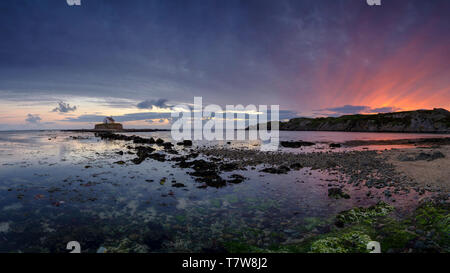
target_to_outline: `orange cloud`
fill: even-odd
[[[450,45],[447,38],[439,41],[432,40],[429,34],[433,27],[432,21],[401,42],[393,49],[389,49],[387,39],[392,39],[387,34],[374,38],[372,48],[363,48],[359,39],[360,32],[353,33],[351,47],[342,49],[341,61],[337,64],[335,58],[325,57],[319,62],[316,70],[313,85],[314,93],[317,97],[313,98],[313,102],[318,108],[335,107],[345,105],[364,105],[372,108],[393,107],[407,110],[440,107],[450,109]]]

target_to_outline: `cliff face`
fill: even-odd
[[[421,110],[369,115],[347,115],[339,117],[315,118],[294,118],[287,122],[280,122],[280,130],[305,131],[342,131],[365,132],[413,132],[450,133],[450,112],[444,109],[434,109],[432,110]]]

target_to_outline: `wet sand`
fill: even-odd
[[[450,146],[441,146],[437,148],[424,148],[418,147],[414,149],[391,150],[382,153],[387,157],[389,163],[391,163],[395,166],[396,170],[412,178],[421,186],[427,188],[431,188],[449,193],[450,189]],[[399,160],[399,156],[404,155],[416,157],[421,153],[433,153],[438,151],[445,155],[445,157],[429,161],[428,160],[404,161]]]

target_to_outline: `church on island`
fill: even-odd
[[[97,124],[95,126],[95,130],[123,130],[123,128],[122,124],[118,123],[116,123],[114,119],[111,117],[106,117],[103,121],[103,123]]]

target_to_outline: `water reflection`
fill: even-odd
[[[103,141],[91,134],[48,131],[50,132],[12,132],[0,133],[0,223],[0,252],[65,252],[65,242],[78,240],[85,250],[95,252],[101,245],[114,252],[146,252],[209,251],[219,248],[226,241],[243,240],[247,243],[264,247],[274,244],[293,241],[314,234],[319,234],[337,212],[358,205],[375,204],[383,195],[381,191],[372,190],[372,198],[366,198],[360,187],[345,185],[352,198],[347,200],[334,200],[327,197],[328,184],[339,184],[347,179],[342,174],[305,168],[285,174],[268,174],[259,172],[258,168],[222,173],[224,179],[233,174],[240,174],[248,178],[244,183],[233,185],[218,189],[214,188],[198,189],[198,183],[183,169],[175,168],[173,162],[163,162],[148,160],[137,166],[129,161],[136,156],[125,152],[128,143],[121,141]],[[338,138],[342,141],[355,137],[340,133],[282,132],[282,139],[313,140],[314,133],[322,141]],[[253,148],[258,147],[256,142],[235,141],[231,144],[198,142],[194,145],[210,145]],[[417,201],[419,197],[412,193],[397,199],[399,206],[407,207],[409,203]],[[170,140],[170,132],[138,133],[138,135]],[[358,138],[366,139],[368,134],[356,134]],[[182,183],[184,187],[171,187],[175,183]],[[120,160],[126,164],[116,164]],[[177,147],[181,154],[183,148]]]

